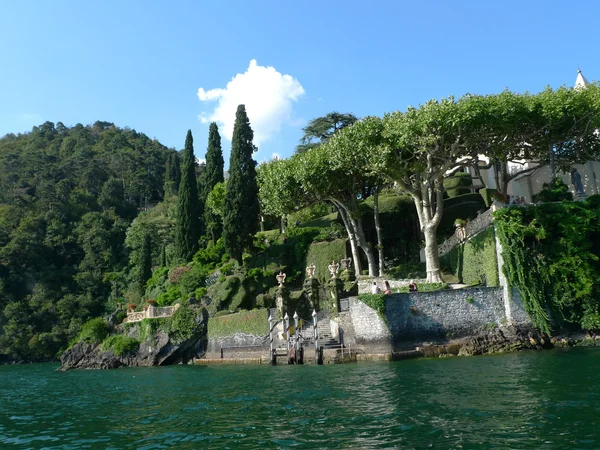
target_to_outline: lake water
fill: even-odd
[[[414,360],[388,363],[365,363],[317,366],[181,366],[158,368],[134,368],[109,371],[84,371],[56,372],[57,364],[0,366],[0,448],[96,449],[293,448],[405,448],[600,449],[600,348],[583,348],[537,352],[527,352],[496,356]]]

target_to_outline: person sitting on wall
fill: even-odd
[[[385,294],[390,294],[392,293],[391,288],[389,283],[390,282],[386,280],[385,283]]]
[[[372,294],[378,294],[380,293],[380,289],[378,287],[376,282],[374,281],[372,285],[371,290]]]
[[[409,286],[409,292],[418,292],[418,287],[414,280],[411,280]]]

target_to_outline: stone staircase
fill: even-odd
[[[325,320],[321,320],[317,325],[317,331],[319,342],[319,346],[326,348],[340,348],[341,344],[339,340],[334,338],[331,334],[331,330],[329,322],[329,318]],[[313,341],[312,336],[311,338],[311,344]]]

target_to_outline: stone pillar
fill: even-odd
[[[282,318],[287,312],[289,297],[289,291],[285,288],[284,283],[285,277],[286,279],[286,274],[280,271],[276,278],[279,284],[276,293],[276,306]]]
[[[283,317],[287,312],[288,308],[289,296],[289,292],[286,287],[282,285],[277,288],[276,294],[276,306],[280,314],[280,317]]]
[[[336,277],[329,280],[327,285],[328,301],[329,311],[331,315],[337,315],[339,311],[339,302],[343,289],[343,283],[340,279]]]
[[[333,261],[328,267],[331,277],[328,283],[327,289],[328,293],[329,311],[331,315],[337,315],[339,311],[339,300],[341,297],[343,289],[343,283],[337,276],[340,265]]]
[[[305,291],[310,304],[311,309],[319,311],[320,309],[319,293],[319,289],[320,283],[316,278],[307,278],[304,283],[303,287]]]
[[[310,304],[310,308],[318,311],[320,310],[319,299],[319,287],[320,283],[314,276],[315,268],[314,264],[310,264],[312,265],[307,266],[306,271],[307,276],[304,282],[303,288],[306,293],[308,299]]]

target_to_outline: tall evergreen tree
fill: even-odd
[[[181,176],[179,157],[178,153],[174,151],[169,153],[166,163],[165,178],[164,189],[166,195],[173,195],[178,192]]]
[[[232,257],[241,263],[243,251],[251,245],[253,236],[258,230],[259,203],[258,194],[258,187],[256,179],[256,162],[251,158],[255,148],[253,144],[253,134],[244,105],[239,105],[236,112],[236,118],[233,132],[228,181],[224,201],[223,234],[225,247]]]
[[[175,248],[177,258],[183,261],[189,261],[199,248],[199,239],[201,232],[199,201],[195,172],[195,160],[193,146],[193,139],[191,131],[188,129],[182,161],[182,174],[179,189],[176,216],[176,225]]]
[[[221,233],[221,221],[219,216],[214,213],[211,209],[206,207],[206,204],[208,196],[216,184],[224,182],[224,161],[221,146],[221,139],[216,122],[211,122],[209,130],[208,146],[206,156],[206,166],[204,176],[203,190],[201,194],[202,200],[204,206],[204,220],[205,226],[210,233],[213,243],[217,240]]]
[[[146,232],[143,239],[143,244],[141,250],[138,271],[138,279],[139,293],[143,296],[145,292],[145,288],[147,281],[151,278],[152,274],[152,242],[150,234]]]

